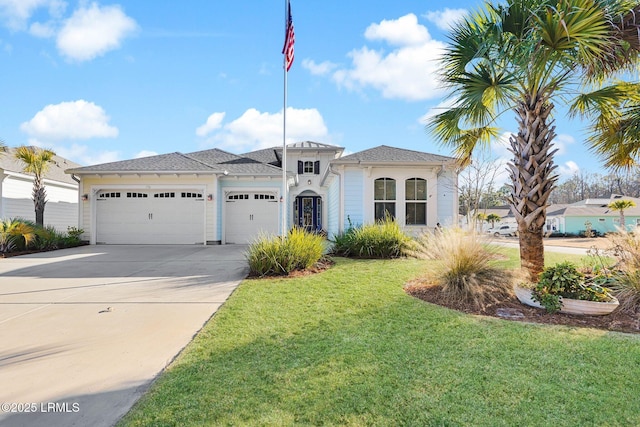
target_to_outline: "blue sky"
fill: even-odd
[[[60,155],[84,165],[177,151],[188,152],[215,147],[238,153],[282,144],[284,1],[140,1],[101,2],[64,0],[0,0],[0,94],[0,138],[9,146],[28,144],[52,148]],[[446,41],[446,28],[463,14],[482,5],[479,1],[376,0],[351,2],[333,0],[291,2],[296,38],[294,63],[288,75],[287,137],[290,142],[308,140],[340,145],[350,153],[382,144],[447,155],[451,154],[424,131],[424,118],[441,105],[444,93],[436,80],[437,58]],[[569,123],[561,116],[557,117],[557,162],[564,177],[577,171],[598,172],[599,164],[582,144],[581,123]],[[508,157],[505,148],[495,143],[494,155]],[[515,122],[506,122],[507,131],[515,129]]]

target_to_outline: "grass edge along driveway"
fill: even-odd
[[[640,370],[640,337],[597,330],[535,325],[467,315],[419,301],[403,293],[402,284],[432,268],[432,263],[407,259],[384,261],[338,259],[335,267],[321,274],[290,279],[245,280],[209,323],[119,425],[127,426],[250,425],[447,425],[507,425],[640,425],[640,399],[635,398]],[[506,250],[513,264],[517,251]]]

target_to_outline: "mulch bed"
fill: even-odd
[[[45,252],[49,252],[58,250],[67,248],[49,248],[47,249],[41,249],[37,250],[35,249],[31,250],[19,251],[4,253],[0,253],[0,258],[8,258],[18,256],[31,254]],[[82,242],[77,245],[68,247],[68,248],[72,247],[83,246],[89,245],[89,242]]]
[[[406,284],[405,290],[409,295],[430,303],[435,304],[469,314],[489,316],[508,320],[533,323],[550,324],[592,328],[611,331],[640,334],[640,317],[637,313],[633,313],[617,309],[609,315],[601,316],[583,316],[558,313],[550,314],[541,309],[524,305],[514,296],[508,299],[478,310],[471,305],[452,301],[444,297],[441,291],[441,287],[419,279]]]

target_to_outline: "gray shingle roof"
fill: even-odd
[[[281,167],[282,148],[273,147],[242,154],[241,156],[249,158],[257,161],[262,163],[269,164],[274,166]]]
[[[380,146],[365,150],[342,157],[333,162],[339,163],[414,163],[452,163],[456,161],[453,157],[449,157],[440,155],[410,150],[381,145]]]
[[[79,167],[80,165],[76,163],[57,155],[55,155],[53,161],[45,175],[45,179],[77,185],[70,175],[65,174],[65,169]],[[15,158],[15,148],[11,147],[7,147],[7,151],[0,155],[0,169],[3,170],[12,172],[23,173],[23,163]]]
[[[107,173],[130,172],[147,173],[166,172],[221,173],[225,171],[232,174],[276,175],[280,173],[280,169],[270,165],[264,164],[252,159],[240,156],[218,149],[211,149],[185,154],[178,152],[96,165],[71,169],[66,172],[71,173],[81,174],[94,173]]]
[[[618,217],[620,216],[620,212],[611,209],[605,206],[604,207],[596,206],[575,206],[569,205],[563,214],[568,217],[583,216],[595,216],[606,217],[611,216]],[[629,217],[632,216],[640,216],[640,206],[636,206],[624,210],[624,215]]]
[[[281,173],[280,160],[282,149],[275,147],[238,155],[215,148],[185,154],[177,152],[147,157],[69,169],[67,172],[76,174],[133,172],[144,173],[167,172],[219,173],[226,172],[236,175],[275,175]],[[425,163],[438,164],[455,162],[455,158],[403,149],[383,145],[336,159],[332,162],[357,163]],[[306,141],[287,146],[296,149],[342,150],[342,147]]]
[[[184,155],[184,154],[176,152],[172,153],[121,161],[105,163],[96,165],[70,169],[66,172],[80,174],[86,173],[127,172],[212,172],[216,170],[215,168],[202,162]]]

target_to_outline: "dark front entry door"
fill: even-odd
[[[300,196],[296,198],[296,213],[298,226],[310,231],[318,231],[322,229],[322,204],[321,197],[317,196]]]

